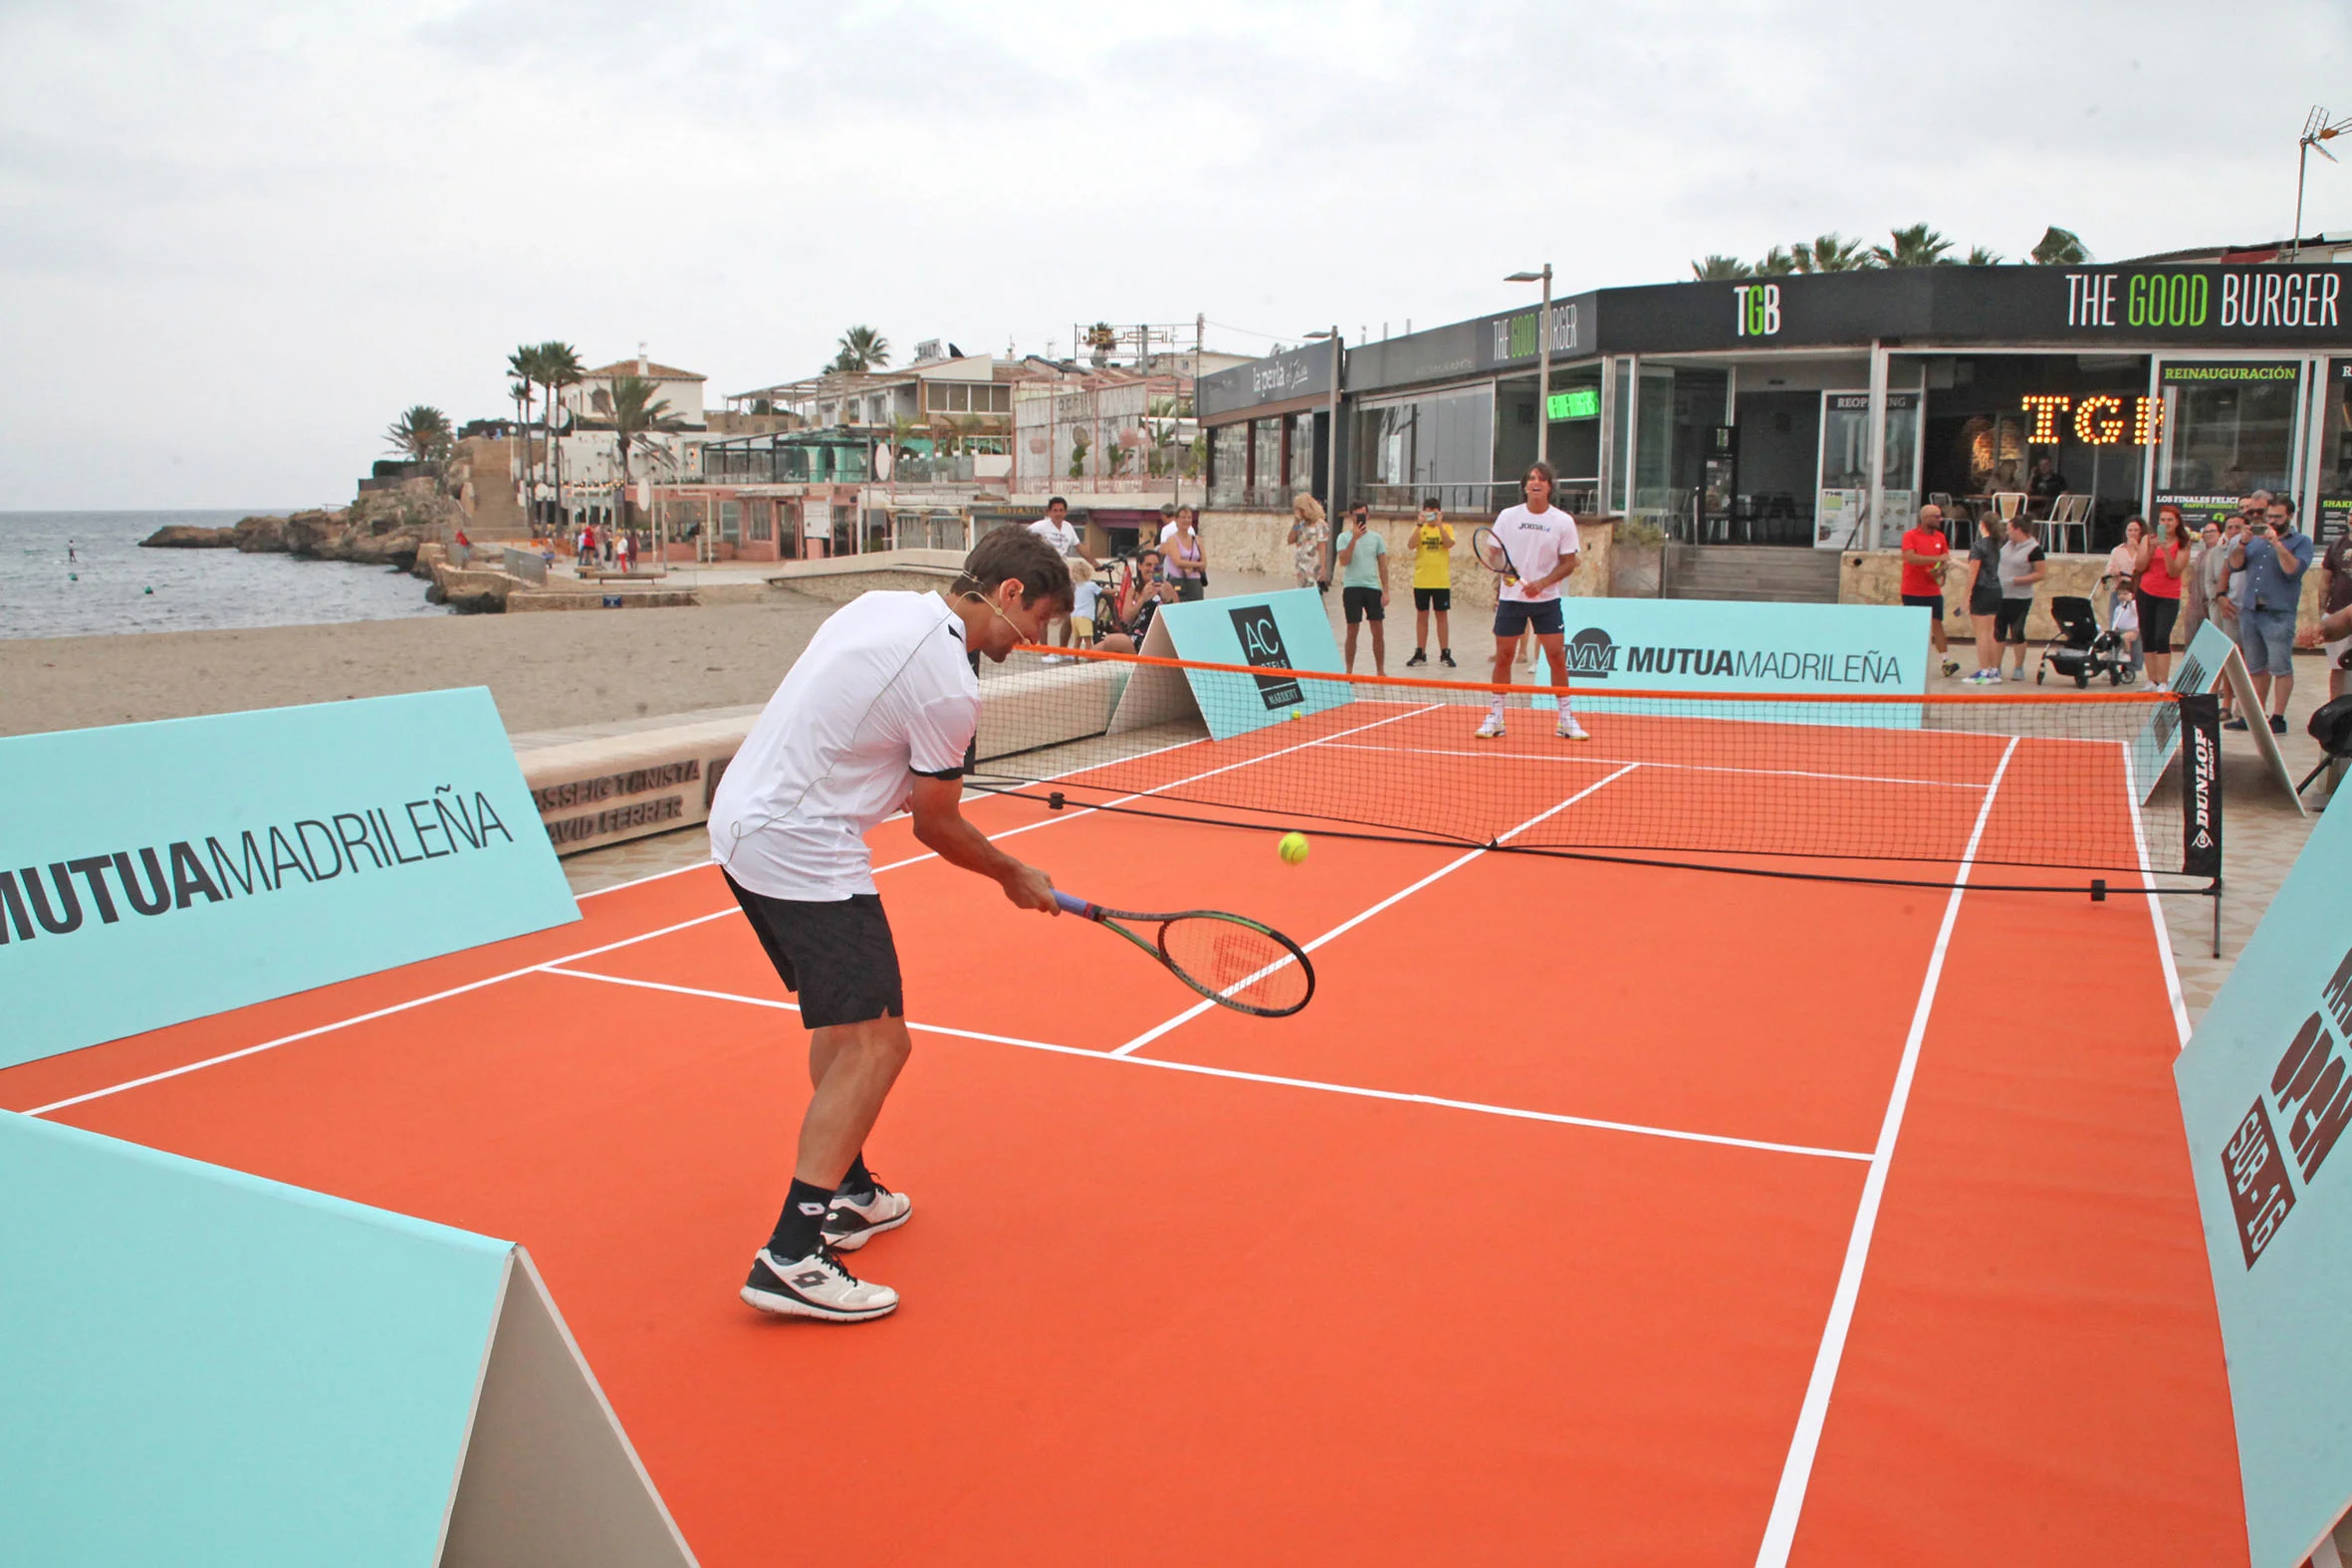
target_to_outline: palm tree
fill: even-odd
[[[2083,264],[2093,259],[2079,237],[2073,232],[2051,225],[2030,253],[2031,262],[2038,265],[2074,266]]]
[[[1759,276],[1782,276],[1800,271],[1797,259],[1788,249],[1775,244],[1755,267],[1755,274]],[[1795,249],[1803,250],[1801,245]]]
[[[1972,248],[1965,264],[1974,267],[2002,265],[2003,260],[2002,256],[1987,247],[1979,245]]]
[[[610,389],[613,423],[620,469],[620,501],[615,513],[627,527],[630,477],[629,455],[632,442],[648,431],[676,427],[666,399],[655,397],[656,383],[649,378],[624,374],[613,379]]]
[[[385,431],[388,447],[413,462],[435,462],[447,455],[451,444],[451,428],[445,415],[439,409],[426,405],[413,405],[404,411]]]
[[[1891,244],[1872,246],[1870,254],[1878,266],[1888,268],[1930,266],[1942,263],[1953,243],[1923,222],[1889,232]]]
[[[1731,256],[1711,254],[1703,260],[1691,263],[1694,279],[1698,281],[1720,281],[1750,277],[1754,271],[1749,264]]]
[[[1793,247],[1793,258],[1797,271],[1803,273],[1831,273],[1867,269],[1876,265],[1875,259],[1859,240],[1849,240],[1833,231],[1816,237],[1810,244],[1800,243]]]
[[[518,404],[519,422],[523,428],[524,454],[523,471],[528,485],[532,472],[529,428],[539,380],[539,350],[537,345],[525,344],[517,347],[510,355],[507,368],[516,381],[510,390]]]
[[[542,405],[544,446],[547,453],[555,501],[551,522],[556,531],[561,532],[562,456],[557,410],[562,389],[579,383],[585,375],[577,351],[572,344],[558,340],[546,340],[535,346],[533,351],[538,381],[548,391]]]
[[[831,369],[860,372],[886,367],[889,362],[891,350],[886,338],[867,326],[860,325],[849,328],[837,342],[838,351]]]

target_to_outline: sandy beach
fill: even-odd
[[[833,604],[781,592],[766,602],[689,608],[468,616],[228,630],[0,640],[0,736],[476,685],[489,686],[509,731],[527,731],[765,701]]]

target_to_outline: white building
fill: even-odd
[[[641,346],[638,356],[586,371],[580,383],[564,389],[561,402],[577,421],[609,420],[612,412],[611,389],[614,381],[627,375],[653,381],[656,397],[668,403],[667,417],[684,429],[698,430],[707,428],[704,405],[705,375],[651,361]]]

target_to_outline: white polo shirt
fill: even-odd
[[[1528,592],[1525,583],[1550,574],[1563,558],[1579,551],[1579,539],[1573,517],[1555,506],[1539,514],[1532,513],[1523,504],[1505,510],[1491,527],[1509,555],[1520,580],[1504,583],[1498,598],[1526,602],[1547,602],[1559,599],[1565,586],[1564,579],[1536,593]]]
[[[1048,516],[1028,525],[1030,533],[1043,539],[1063,557],[1075,555],[1080,543],[1080,536],[1076,528],[1065,519],[1058,526]]]
[[[876,891],[864,834],[906,804],[916,774],[951,777],[961,771],[979,716],[979,684],[966,654],[962,623],[939,594],[871,590],[825,620],[778,689],[717,786],[708,823],[713,858],[743,887],[773,898],[826,903]]]

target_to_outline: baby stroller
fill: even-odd
[[[2059,632],[2044,645],[2034,679],[2039,685],[2053,667],[2061,677],[2071,677],[2078,688],[2086,688],[2093,678],[2103,674],[2117,687],[2137,679],[2120,636],[2100,625],[2089,597],[2063,595],[2052,598],[2051,611]]]

